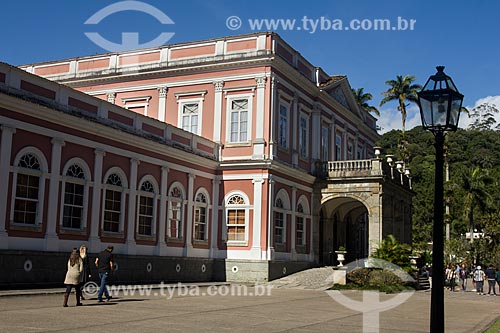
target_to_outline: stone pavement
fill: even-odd
[[[151,289],[149,294],[143,290],[132,295],[130,290],[122,291],[109,303],[97,303],[95,299],[85,300],[83,307],[75,307],[74,295],[70,296],[69,308],[62,308],[62,294],[39,293],[0,297],[0,332],[121,332],[142,332],[175,331],[190,332],[205,331],[256,332],[282,332],[286,331],[301,332],[362,332],[362,314],[339,304],[324,291],[280,288],[267,289],[263,286],[252,288],[247,287],[245,297],[240,286],[240,296],[230,296],[231,292],[236,295],[237,286],[214,286],[206,285],[202,287],[194,286],[169,290]],[[500,314],[500,297],[486,297],[470,292],[460,293],[445,292],[446,324],[447,332],[483,332]],[[430,292],[416,292],[404,304],[380,314],[380,332],[429,332]],[[343,291],[344,296],[359,300],[363,293],[359,291]],[[379,299],[388,300],[395,296],[382,294]]]
[[[313,268],[295,273],[276,280],[270,281],[268,284],[273,286],[275,288],[285,288],[302,289],[325,290],[329,288],[333,285],[333,267],[325,267]]]

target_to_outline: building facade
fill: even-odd
[[[346,76],[329,76],[320,68],[313,66],[274,32],[247,35],[21,66],[0,65],[0,116],[1,132],[0,170],[0,259],[14,261],[19,270],[16,279],[30,282],[29,274],[53,264],[52,259],[63,260],[70,249],[85,243],[93,254],[112,243],[118,256],[117,278],[124,280],[210,280],[249,281],[266,280],[329,261],[325,254],[338,245],[348,245],[358,257],[370,253],[384,234],[393,233],[408,241],[411,191],[403,180],[393,192],[403,200],[396,205],[382,202],[382,191],[368,190],[380,200],[377,208],[353,195],[361,178],[364,183],[377,182],[380,189],[387,180],[384,173],[371,170],[380,160],[373,147],[378,138],[375,118],[358,109]],[[334,160],[352,173],[338,178],[330,176]],[[340,220],[357,226],[358,242],[353,239]],[[350,166],[345,161],[368,161],[370,175],[356,163]]]

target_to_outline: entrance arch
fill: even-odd
[[[320,213],[319,238],[319,258],[320,264],[327,265],[338,265],[335,252],[342,246],[347,250],[346,261],[348,262],[368,257],[369,251],[369,245],[368,210],[364,203],[355,198],[342,196],[330,198],[322,203]]]

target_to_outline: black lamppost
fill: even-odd
[[[435,137],[436,160],[435,161],[435,185],[434,208],[432,271],[433,287],[431,293],[431,309],[430,332],[435,333],[441,333],[445,332],[444,327],[444,253],[443,255],[444,241],[443,223],[444,219],[443,176],[444,154],[444,136],[446,131],[456,131],[458,126],[459,118],[463,99],[463,95],[459,93],[451,78],[444,73],[444,66],[438,66],[436,74],[431,76],[418,94],[418,102],[422,120],[423,128],[432,131]]]

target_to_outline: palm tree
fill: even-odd
[[[369,113],[372,112],[378,116],[380,116],[380,114],[379,110],[375,107],[368,104],[368,101],[372,100],[373,96],[369,93],[364,93],[364,88],[360,88],[356,89],[351,89],[353,93],[357,103],[360,108],[361,109]]]
[[[478,206],[483,212],[487,209],[491,196],[486,186],[494,182],[492,177],[491,177],[479,167],[476,167],[472,172],[470,176],[467,173],[462,176],[463,185],[462,186],[466,193],[464,200],[464,214],[467,219],[468,216],[471,236],[471,242],[473,241],[474,223],[473,213],[476,206]]]
[[[390,88],[381,94],[385,96],[380,103],[380,107],[389,101],[396,100],[400,103],[397,109],[401,112],[402,118],[402,122],[403,134],[405,131],[405,127],[407,112],[406,114],[406,109],[410,103],[407,104],[406,101],[417,103],[418,98],[417,96],[417,92],[422,89],[422,86],[418,84],[412,84],[412,82],[416,80],[415,76],[411,76],[407,75],[403,78],[401,75],[397,75],[396,80],[389,80],[384,83],[390,86]]]

